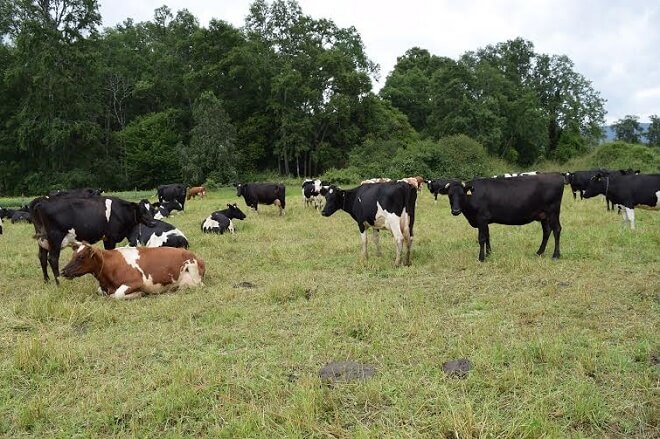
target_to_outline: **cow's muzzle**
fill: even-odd
[[[462,213],[460,209],[452,209],[451,211],[452,215],[457,216],[461,214]]]

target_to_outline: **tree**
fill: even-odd
[[[646,133],[647,143],[649,146],[653,146],[660,147],[660,117],[656,115],[650,115],[650,124],[648,128]]]
[[[221,101],[211,92],[203,92],[195,102],[193,109],[193,118],[195,125],[191,131],[191,139],[189,145],[180,145],[180,158],[183,178],[185,182],[192,184],[203,184],[209,176],[219,183],[229,183],[237,180],[240,159],[235,148],[236,131],[222,105]]]
[[[639,117],[635,115],[626,115],[624,118],[620,119],[613,124],[616,140],[620,140],[629,143],[640,143],[640,141],[643,131],[639,123]]]

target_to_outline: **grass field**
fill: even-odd
[[[140,437],[461,437],[660,437],[660,214],[636,210],[637,231],[622,229],[620,216],[606,212],[603,198],[575,202],[566,190],[562,212],[562,260],[551,261],[552,237],[545,257],[535,256],[542,235],[539,223],[519,227],[491,226],[493,253],[484,265],[477,262],[477,234],[463,217],[451,217],[446,196],[435,203],[426,188],[419,198],[412,266],[393,269],[394,245],[389,234],[382,233],[383,256],[359,262],[360,238],[354,221],[342,211],[327,219],[302,206],[299,187],[290,186],[286,217],[278,217],[274,207],[264,206],[256,216],[228,189],[212,193],[204,200],[188,201],[185,212],[169,219],[189,237],[192,251],[207,261],[206,287],[131,301],[116,301],[95,295],[96,281],[90,276],[56,285],[42,283],[32,225],[5,224],[0,246],[0,434],[9,437],[135,436]],[[376,376],[364,382],[323,385],[318,369],[333,360],[353,360],[375,366]],[[234,236],[204,235],[198,229],[203,217],[235,200],[248,216]],[[469,358],[474,366],[465,379],[446,378],[441,364],[455,358]],[[70,260],[71,250],[63,250],[60,267]],[[241,282],[251,282],[256,288],[234,287]]]

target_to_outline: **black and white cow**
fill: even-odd
[[[511,178],[515,177],[524,176],[538,175],[540,173],[537,171],[526,171],[528,172],[517,173],[513,173],[513,172],[509,173],[505,173],[501,175],[495,175],[491,178]]]
[[[179,210],[183,211],[185,207],[186,196],[187,192],[187,186],[183,184],[169,184],[167,185],[162,185],[158,186],[157,191],[158,200],[161,204],[169,202],[170,210]]]
[[[432,180],[427,180],[426,182],[430,192],[434,197],[436,203],[437,201],[438,194],[444,195],[448,194],[447,193],[446,185],[452,180],[446,179],[436,179]]]
[[[127,238],[130,246],[136,247],[139,244],[148,247],[167,247],[188,248],[189,244],[187,239],[181,231],[171,224],[158,220],[154,220],[154,225],[150,226],[140,223],[134,226]]]
[[[656,209],[660,209],[660,174],[623,174],[616,172],[607,174],[603,173],[598,173],[591,179],[589,184],[584,191],[584,198],[591,198],[599,195],[603,195],[613,203],[622,206],[624,226],[629,220],[631,229],[635,229],[635,218],[634,207]]]
[[[447,185],[451,211],[454,217],[463,213],[471,226],[478,229],[478,238],[480,247],[479,261],[483,262],[491,250],[488,224],[522,225],[535,221],[541,222],[543,235],[541,244],[537,252],[538,256],[544,253],[551,230],[554,234],[555,244],[553,258],[560,258],[560,238],[561,226],[559,217],[563,193],[564,179],[560,173],[547,173],[533,176],[497,179],[476,179],[466,183],[455,180]]]
[[[327,186],[327,184],[318,179],[314,180],[308,179],[303,182],[302,187],[303,202],[305,207],[312,206],[317,209],[322,209],[325,198],[320,194],[322,187]]]
[[[232,219],[244,220],[246,216],[235,203],[234,204],[228,204],[226,209],[215,211],[204,220],[201,225],[201,230],[205,233],[217,233],[222,234],[228,230],[232,235],[235,231]]]
[[[401,262],[401,255],[404,242],[406,246],[405,265],[410,265],[417,191],[414,187],[404,182],[391,182],[376,184],[365,184],[351,190],[343,190],[333,185],[322,189],[322,193],[325,197],[327,203],[321,213],[326,217],[341,209],[348,213],[357,223],[361,235],[362,247],[362,255],[367,261],[368,257],[367,246],[367,228],[373,228],[373,238],[376,245],[376,252],[380,256],[379,230],[384,228],[392,233],[396,246],[396,255],[394,265],[399,266]]]
[[[48,198],[61,196],[70,197],[76,197],[80,198],[101,196],[104,191],[98,188],[78,188],[80,189],[64,190],[57,190],[49,192]]]
[[[21,222],[30,223],[32,222],[31,215],[27,207],[25,206],[17,209],[7,208],[0,208],[0,219],[6,219],[10,220],[12,224]]]
[[[285,198],[285,187],[283,184],[271,183],[247,183],[243,184],[239,183],[235,185],[236,187],[236,194],[243,197],[247,205],[250,207],[256,212],[258,211],[258,204],[275,205],[279,208],[279,216],[283,215],[285,212],[285,207],[286,203]]]
[[[102,239],[105,249],[112,249],[129,234],[132,229],[139,223],[149,226],[153,226],[153,217],[144,202],[136,203],[129,202],[115,197],[92,197],[80,198],[58,197],[40,197],[33,200],[30,204],[30,208],[36,233],[35,237],[39,246],[39,257],[45,282],[49,280],[47,268],[49,262],[56,282],[59,286],[59,257],[61,249],[75,241],[85,241],[92,244]]]
[[[169,217],[173,211],[183,211],[183,206],[176,200],[171,201],[167,201],[163,202],[158,201],[153,203],[148,204],[149,207],[154,219],[161,220],[164,218]],[[142,201],[144,201],[148,203],[147,199]]]

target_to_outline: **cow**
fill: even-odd
[[[11,223],[13,224],[22,222],[26,223],[30,223],[32,222],[32,218],[31,213],[27,211],[17,210],[12,213],[12,214],[10,218]]]
[[[305,207],[312,205],[316,209],[320,210],[323,206],[324,198],[320,193],[322,187],[327,186],[327,184],[318,179],[315,180],[307,179],[302,183],[302,188],[303,202]]]
[[[62,273],[65,278],[71,279],[91,273],[99,282],[98,293],[117,299],[131,299],[141,297],[144,293],[149,294],[180,288],[203,286],[203,279],[205,272],[205,263],[188,250],[170,247],[126,247],[109,250],[103,250],[84,242],[72,242],[73,254],[69,263],[63,268]]]
[[[322,193],[326,199],[326,204],[321,214],[326,217],[330,216],[339,209],[343,210],[349,214],[357,223],[361,236],[363,258],[368,261],[367,242],[367,228],[373,228],[373,238],[376,245],[376,253],[380,256],[379,230],[384,228],[392,233],[396,246],[396,254],[394,265],[399,266],[401,262],[401,255],[404,242],[406,246],[405,265],[410,265],[417,192],[415,188],[406,183],[400,182],[377,184],[366,184],[350,190],[343,190],[333,185],[323,189]]]
[[[206,189],[202,186],[198,186],[200,187],[192,187],[188,189],[187,196],[187,200],[189,200],[198,196],[200,196],[200,198],[204,198],[206,195]]]
[[[515,177],[524,176],[538,175],[540,173],[537,171],[527,171],[529,172],[515,173],[505,173],[502,175],[493,175],[492,178],[511,178]]]
[[[393,181],[389,178],[379,177],[381,178],[373,178],[365,180],[361,182],[361,185],[368,184],[385,183]]]
[[[161,220],[164,218],[169,217],[172,212],[176,210],[180,211],[183,210],[182,205],[176,200],[161,202],[160,201],[149,204],[148,205],[153,216],[157,220]],[[148,203],[147,199],[142,201],[144,201]]]
[[[631,230],[635,230],[635,220],[634,209],[635,207],[656,209],[660,208],[660,174],[622,174],[618,172],[616,173],[598,173],[591,179],[589,184],[584,191],[584,198],[591,198],[601,194],[614,203],[622,207],[623,211],[623,221],[624,226],[629,220]]]
[[[258,204],[275,205],[279,208],[279,216],[285,215],[285,187],[283,184],[271,183],[244,183],[246,184],[235,183],[237,197],[242,196],[246,204],[256,212],[258,212]]]
[[[222,210],[216,211],[211,214],[202,222],[201,227],[202,232],[207,233],[216,233],[223,234],[227,229],[232,235],[235,231],[232,219],[244,220],[246,216],[238,207],[235,202],[234,204],[227,204],[227,208]]]
[[[606,169],[602,169],[583,171],[570,172],[566,173],[566,182],[570,184],[574,199],[577,199],[576,193],[580,192],[580,199],[584,199],[584,192],[586,188],[590,183],[591,179],[598,174],[602,176],[614,173],[621,175],[639,174],[641,172],[630,168],[626,170],[611,171]],[[614,204],[606,195],[606,207],[608,211],[614,211]]]
[[[418,192],[421,191],[424,181],[425,181],[423,177],[419,176],[414,176],[416,177],[407,177],[397,180],[400,182],[404,182],[409,184],[414,187],[415,187]]]
[[[428,189],[434,197],[436,203],[437,201],[438,194],[447,195],[447,191],[446,186],[451,180],[447,179],[436,179],[434,180],[428,180],[426,181]]]
[[[521,225],[536,221],[542,222],[542,241],[536,255],[543,255],[551,230],[554,234],[555,246],[552,259],[560,258],[560,238],[561,226],[559,217],[563,193],[564,179],[560,173],[547,173],[534,176],[526,176],[515,178],[491,179],[476,179],[469,182],[454,180],[446,185],[452,215],[457,216],[463,213],[471,226],[478,229],[478,239],[480,247],[479,261],[483,262],[491,250],[489,230],[489,224]]]
[[[65,247],[74,241],[84,241],[92,243],[102,240],[106,249],[112,249],[129,234],[132,229],[139,223],[149,226],[154,226],[153,218],[144,200],[139,203],[130,202],[114,197],[92,197],[82,198],[40,197],[33,200],[30,205],[39,251],[39,257],[45,283],[49,280],[46,263],[49,263],[57,285],[59,285],[59,257],[61,249]]]
[[[104,191],[98,188],[78,188],[80,189],[64,190],[55,190],[48,193],[48,198],[61,196],[70,197],[76,197],[80,198],[101,196]]]
[[[182,184],[170,184],[166,185],[162,185],[158,186],[157,191],[158,200],[160,203],[171,202],[174,209],[183,211],[185,207],[186,195],[187,194],[186,185]],[[172,202],[178,202],[177,204]]]
[[[127,238],[130,246],[138,246],[138,244],[148,247],[169,247],[188,248],[189,244],[187,239],[181,231],[171,224],[158,220],[154,220],[154,226],[150,227],[140,223],[134,226]]]

